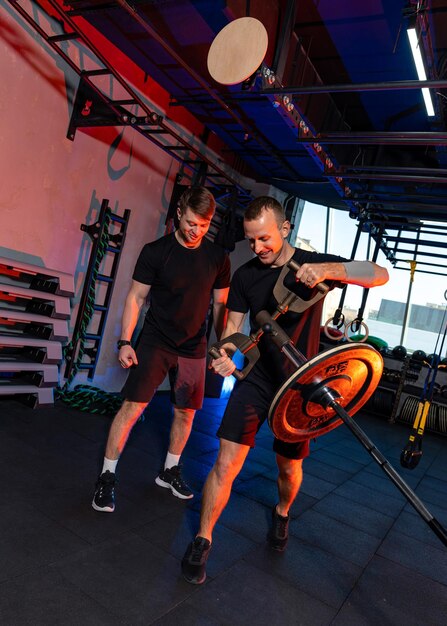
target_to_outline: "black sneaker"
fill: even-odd
[[[210,541],[202,537],[197,537],[189,544],[181,563],[182,574],[186,581],[193,584],[202,584],[206,579],[206,563],[210,551],[211,545]]]
[[[170,488],[173,494],[180,499],[188,499],[193,498],[193,493],[181,476],[181,466],[178,465],[171,468],[162,470],[155,480],[156,484],[165,488]]]
[[[116,481],[115,474],[108,470],[100,475],[96,484],[95,492],[92,504],[94,510],[104,512],[113,512],[115,508],[115,485]]]
[[[282,551],[285,549],[288,539],[288,534],[289,516],[284,517],[278,514],[275,506],[272,511],[272,525],[268,534],[269,545],[274,549],[278,551]]]

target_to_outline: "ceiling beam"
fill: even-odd
[[[301,86],[281,88],[277,87],[267,87],[259,90],[259,93],[267,95],[294,95],[317,94],[340,93],[359,93],[369,91],[385,91],[428,88],[443,89],[447,88],[447,79],[439,79],[437,80],[427,80],[423,81],[415,80],[411,80],[391,81],[375,83],[360,83],[356,84],[348,83],[344,84],[322,85]]]
[[[423,274],[434,275],[445,276],[445,273],[443,272],[426,271],[422,270],[416,270],[417,273]],[[400,267],[398,267],[394,266],[394,269],[406,271],[410,271],[410,268]],[[397,261],[400,262],[400,260]],[[430,265],[432,264],[427,264]]]
[[[447,248],[447,242],[443,242],[427,241],[417,240],[412,238],[399,236],[392,236],[388,234],[384,234],[383,236],[386,241],[389,242],[395,241],[397,244],[401,243],[416,244],[432,248]],[[397,246],[396,253],[399,249]]]
[[[442,259],[446,258],[446,256],[442,254],[430,252],[421,251],[419,248],[417,251],[417,256],[423,256]],[[396,249],[398,250],[394,250],[395,254],[405,254],[412,255],[416,254],[414,249]],[[399,261],[407,261],[407,259],[399,259],[397,258],[394,260]]]
[[[442,176],[447,177],[447,169],[404,166],[394,165],[380,166],[376,165],[366,166],[348,165],[344,164],[339,166],[338,170],[341,172],[346,172],[355,173],[359,172],[380,173],[395,172],[410,173],[414,175],[425,175]]]
[[[447,230],[447,226],[439,226],[430,224],[428,229],[424,228],[424,224],[420,222],[416,223],[403,223],[400,221],[395,221],[389,220],[384,223],[383,219],[379,219],[375,217],[368,217],[366,221],[372,224],[379,224],[383,226],[388,230],[394,231],[397,230],[400,232],[418,232],[422,235],[443,235],[444,233],[437,231],[431,230],[431,228],[438,228],[441,230]]]
[[[336,132],[320,134],[313,137],[300,136],[295,140],[299,144],[355,144],[384,145],[403,145],[407,144],[414,145],[447,145],[447,132],[433,132],[411,131],[405,132],[391,131],[389,132],[358,132],[340,133]],[[282,152],[288,156],[293,156],[293,151],[288,151]]]
[[[387,209],[383,213],[384,217],[383,222],[386,227],[386,218],[390,218],[394,219],[400,217],[404,219],[412,218],[416,218],[422,220],[445,222],[445,209],[444,209],[438,213],[437,212],[419,211],[400,209],[394,210],[392,207]],[[376,212],[380,212],[380,208],[371,209]]]
[[[360,195],[363,192],[357,192],[351,195],[349,199],[353,200],[360,204],[371,204],[399,206],[404,207],[425,209],[430,210],[438,208],[445,211],[445,207],[447,198],[439,195],[435,196],[423,195],[424,203],[419,201],[420,196],[414,196],[401,190],[396,192],[385,190],[372,190],[366,193],[370,197],[364,197]],[[386,199],[376,197],[381,194],[386,194]],[[433,200],[432,204],[429,200]]]
[[[330,176],[341,176],[345,179],[374,180],[398,182],[414,182],[424,184],[433,184],[447,185],[447,178],[444,176],[419,176],[407,174],[392,174],[372,173],[350,173],[337,170],[337,171],[326,170],[323,175]]]

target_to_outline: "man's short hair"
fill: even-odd
[[[211,192],[206,187],[188,187],[182,194],[178,202],[178,206],[182,215],[188,207],[193,213],[205,218],[209,218],[213,216],[216,205],[215,199]]]
[[[244,214],[244,220],[249,221],[256,220],[260,218],[264,210],[269,209],[273,211],[277,222],[280,227],[286,219],[285,211],[279,201],[272,197],[268,196],[260,196],[249,203]]]

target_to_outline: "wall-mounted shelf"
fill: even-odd
[[[32,407],[52,405],[54,401],[54,390],[59,382],[59,366],[62,360],[62,343],[68,339],[68,319],[70,315],[70,299],[74,294],[74,281],[71,275],[51,269],[0,257],[0,396],[12,396]]]

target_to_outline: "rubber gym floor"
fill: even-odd
[[[166,451],[171,414],[168,395],[159,392],[131,434],[118,468],[117,506],[114,514],[96,513],[90,505],[111,418],[80,412],[58,402],[54,408],[30,409],[13,400],[0,401],[0,469],[2,497],[0,507],[0,622],[3,626],[92,625],[298,625],[446,625],[447,608],[447,549],[344,424],[312,443],[312,454],[304,463],[304,484],[291,512],[290,537],[285,553],[275,553],[265,542],[272,507],[276,502],[276,472],[269,427],[262,427],[257,442],[233,488],[231,499],[217,526],[207,568],[208,578],[202,586],[189,585],[180,575],[180,559],[198,524],[201,488],[219,448],[215,433],[226,401],[208,398],[198,415],[183,457],[184,474],[196,494],[192,501],[181,501],[153,483]],[[400,468],[399,455],[409,436],[409,428],[399,424],[390,425],[381,417],[358,413],[355,419],[442,525],[447,526],[447,440],[438,435],[425,434],[421,461],[414,470]]]

